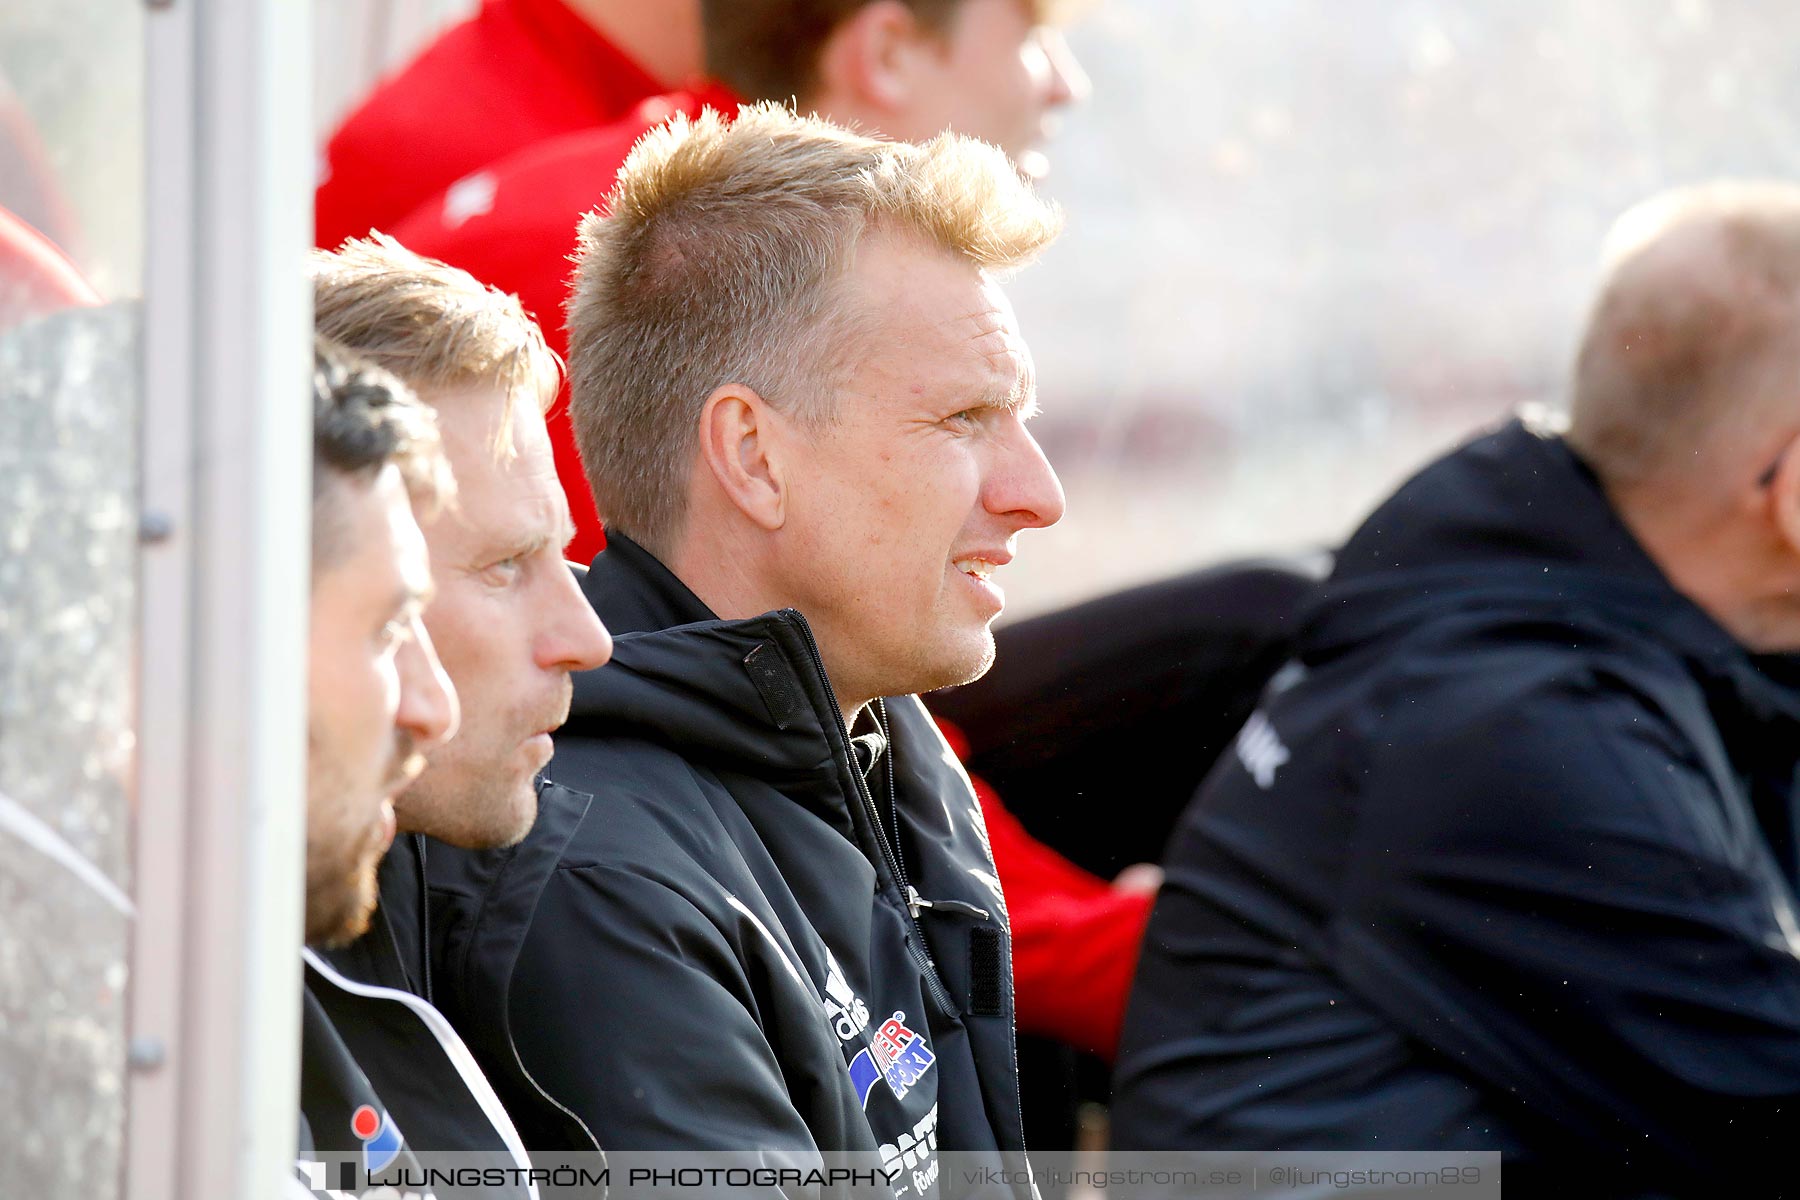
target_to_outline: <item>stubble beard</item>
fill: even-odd
[[[373,821],[352,835],[343,829],[348,814],[338,813],[321,838],[307,837],[306,873],[305,943],[331,947],[353,941],[367,930],[378,901],[378,869],[384,850],[381,824]],[[327,787],[344,785],[341,779],[324,781]],[[343,790],[321,794],[343,796]]]
[[[486,849],[513,845],[523,839],[534,824],[537,810],[535,770],[520,764],[520,749],[526,739],[540,729],[560,727],[568,714],[573,684],[565,674],[555,704],[518,710],[501,723],[504,732],[491,731],[477,743],[466,724],[455,740],[443,747],[412,786],[395,799],[401,829],[423,833],[464,849]]]
[[[920,655],[914,662],[911,674],[919,680],[916,685],[905,689],[906,692],[923,693],[974,682],[990,671],[996,657],[996,648],[990,625],[984,625],[979,634],[979,641],[958,631],[952,638],[938,643],[935,654]],[[902,694],[896,691],[885,694]]]
[[[536,805],[534,779],[507,764],[496,764],[491,756],[482,757],[489,769],[476,772],[477,763],[434,764],[396,801],[402,827],[465,849],[486,849],[515,845],[529,830],[535,819]]]

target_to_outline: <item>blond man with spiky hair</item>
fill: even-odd
[[[452,988],[503,991],[521,1059],[548,1091],[593,1127],[608,1150],[869,1151],[894,1169],[893,1186],[931,1192],[941,1147],[1016,1165],[1023,1150],[1014,1062],[1009,925],[971,786],[914,693],[975,679],[989,666],[1002,594],[993,576],[1015,554],[1017,534],[1061,517],[1062,489],[1025,425],[1037,406],[1033,365],[998,277],[1029,262],[1055,237],[1060,220],[993,147],[947,135],[922,145],[874,141],[766,104],[724,122],[709,114],[645,138],[626,165],[606,213],[585,220],[570,320],[573,417],[591,479],[612,522],[609,547],[584,582],[591,603],[621,636],[613,666],[582,678],[550,772],[561,785],[597,795],[591,807],[545,811],[498,887],[481,859],[433,860],[433,890],[475,898],[444,936],[472,940]]]

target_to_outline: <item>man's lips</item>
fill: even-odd
[[[425,769],[426,762],[423,756],[417,753],[409,755],[403,760],[386,785],[383,792],[384,798],[390,799],[402,793],[415,782]]]
[[[540,769],[554,753],[554,735],[564,722],[564,717],[559,716],[554,722],[542,727],[528,735],[521,744],[535,757],[541,757],[542,761],[538,763]]]
[[[541,738],[551,740],[556,732],[566,723],[570,715],[572,703],[572,682],[565,673],[562,678],[562,687],[553,707],[547,707],[543,720],[534,723],[537,728],[523,740],[529,743]]]
[[[994,572],[1011,560],[1010,551],[989,549],[970,551],[959,555],[952,560],[952,568],[963,576],[979,598],[980,607],[989,611],[989,615],[997,614],[1004,606],[1004,591],[992,577]]]
[[[980,549],[964,553],[953,558],[951,564],[953,568],[982,582],[987,582],[995,570],[1013,560],[1011,552],[1001,549]]]

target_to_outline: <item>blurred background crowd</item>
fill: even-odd
[[[1606,223],[1627,205],[1667,184],[1742,173],[1780,173],[1798,164],[1791,15],[1747,0],[1598,0],[1580,5],[1453,0],[1336,5],[1310,0],[1248,5],[1202,0],[1107,0],[1081,6],[1066,35],[1093,84],[1091,96],[1061,113],[1043,189],[1067,209],[1071,234],[1013,289],[1043,380],[1041,438],[1075,501],[1034,562],[1019,562],[1014,617],[1238,552],[1330,542],[1413,464],[1524,399],[1554,400]],[[133,294],[143,246],[142,120],[144,95],[142,15],[93,0],[23,0],[8,6],[0,49],[0,202],[41,223],[104,295]],[[316,137],[322,141],[372,86],[474,6],[471,0],[318,0],[313,10]]]
[[[1720,176],[1783,173],[1800,165],[1790,114],[1798,100],[1789,14],[1744,0],[1605,0],[1577,5],[1450,0],[1340,5],[1309,0],[1250,5],[1201,0],[1109,0],[1077,6],[1065,36],[1093,85],[1089,97],[1059,113],[1042,189],[1067,209],[1070,233],[1011,289],[1038,361],[1044,413],[1034,427],[1072,497],[1068,515],[1019,563],[1008,615],[1015,618],[1224,557],[1338,541],[1379,496],[1429,455],[1524,401],[1556,401],[1606,225],[1626,206],[1666,185]],[[462,0],[396,0],[388,4],[317,3],[317,128],[329,132],[377,78],[471,6]]]

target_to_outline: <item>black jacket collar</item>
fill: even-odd
[[[422,900],[424,838],[416,833],[399,836],[379,866],[379,903],[366,933],[344,946],[317,950],[321,957],[349,979],[413,993],[430,1001],[429,980],[425,965],[427,935]]]
[[[1516,419],[1428,465],[1379,506],[1342,548],[1331,577],[1334,585],[1393,572],[1457,565],[1470,567],[1530,563],[1533,567],[1588,567],[1637,582],[1664,583],[1662,573],[1613,510],[1593,472],[1561,438]]]
[[[674,748],[691,762],[766,779],[836,827],[849,829],[846,801],[859,787],[852,749],[808,624],[798,610],[784,609],[741,620],[720,620],[653,555],[616,533],[583,580],[584,593],[615,636],[613,659],[607,666],[576,675],[571,717],[556,737],[560,751],[582,738],[632,737]],[[558,779],[558,764],[554,758],[546,775]]]
[[[666,628],[717,619],[715,614],[655,556],[621,533],[607,531],[607,549],[594,559],[581,585],[590,602],[614,635]]]

